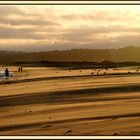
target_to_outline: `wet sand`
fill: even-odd
[[[39,67],[30,68],[32,67],[24,68],[23,73],[17,72],[17,67],[8,67],[13,72],[13,76],[8,81],[1,79],[0,82],[0,105],[1,109],[0,114],[0,135],[8,136],[9,135],[28,135],[63,136],[68,135],[91,136],[112,135],[110,136],[125,135],[140,135],[140,74],[135,72],[137,70],[128,68],[117,70],[100,70],[97,75],[97,71],[89,69],[85,70],[65,70],[53,68],[37,68]]]

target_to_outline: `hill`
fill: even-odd
[[[63,62],[101,62],[105,60],[105,61],[118,62],[140,62],[140,47],[135,47],[132,46],[123,48],[115,49],[78,49],[59,51],[55,51],[37,52],[29,52],[31,53],[23,52],[16,52],[0,51],[0,63],[11,63],[25,61],[53,61],[58,62],[56,61]]]

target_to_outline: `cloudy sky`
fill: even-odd
[[[16,6],[8,6],[0,5],[0,50],[6,50],[29,51],[57,50],[79,48],[87,48],[91,49],[98,48],[114,48],[130,46],[131,45],[140,46],[140,5],[125,5],[127,6],[119,5],[112,5],[108,6],[102,5],[53,5],[46,5],[22,6],[24,5]]]

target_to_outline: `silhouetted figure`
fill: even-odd
[[[9,77],[9,72],[8,68],[6,68],[5,72],[5,76],[7,80]]]
[[[21,70],[19,66],[18,71],[19,73]]]
[[[18,69],[18,72],[22,72],[23,70],[22,66],[21,68],[20,66]]]

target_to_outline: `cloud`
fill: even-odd
[[[3,24],[15,25],[16,26],[25,25],[40,26],[59,26],[60,24],[58,22],[50,20],[50,19],[46,17],[45,19],[40,16],[41,17],[37,16],[39,17],[28,17],[28,15],[19,17],[17,15],[16,19],[14,16],[7,17],[9,16],[2,17],[4,16],[0,16],[0,23]]]
[[[9,6],[4,5],[0,6],[0,18],[2,16],[3,17],[11,15],[24,15],[25,13],[19,6],[19,8],[15,6]]]
[[[125,45],[134,44],[138,45],[140,42],[138,38],[140,34],[140,24],[139,26],[140,19],[139,17],[140,13],[137,6],[127,6],[123,7],[111,6],[104,7],[91,5],[92,6],[54,6],[45,5],[43,6],[0,6],[0,49],[5,49],[30,50],[40,50],[61,49],[84,48],[102,48],[119,47]],[[3,42],[6,41],[6,43]]]

